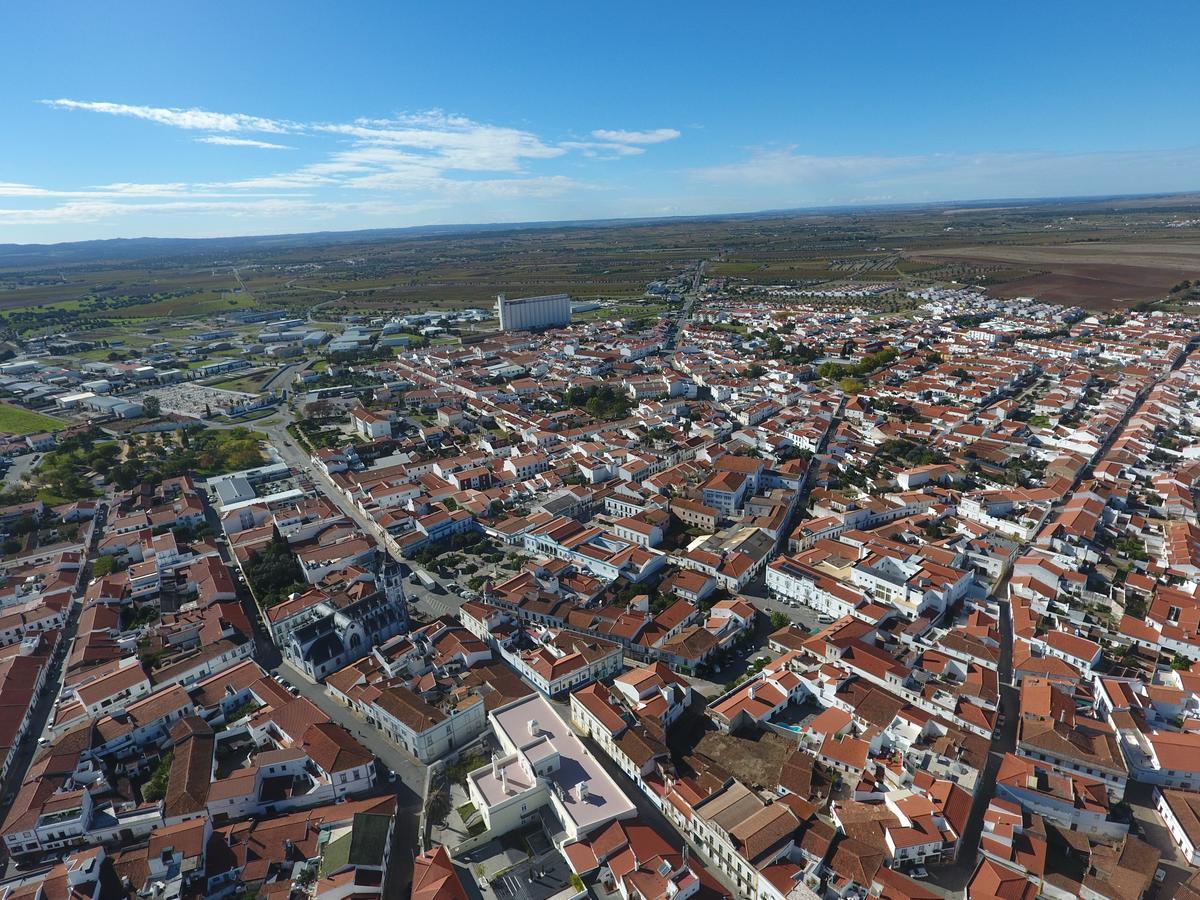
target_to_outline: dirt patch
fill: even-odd
[[[1183,278],[1193,278],[1200,273],[1200,242],[1188,241],[1149,243],[1096,242],[1038,246],[980,246],[915,252],[911,256],[974,265],[1010,264],[1040,271],[1035,274],[988,286],[991,292],[1001,297],[1031,296],[1048,301],[1079,305],[1094,309],[1110,309],[1130,302],[1161,297]]]
[[[1130,302],[1165,296],[1169,289],[1178,282],[1182,273],[1178,270],[1156,269],[1137,266],[1085,265],[1056,266],[1054,271],[989,286],[989,292],[1001,297],[1032,296],[1042,300],[1082,306],[1092,309],[1113,309]]]
[[[695,746],[694,752],[709,758],[745,784],[754,786],[773,787],[778,784],[783,765],[796,747],[772,732],[764,732],[754,735],[732,735],[709,730]]]

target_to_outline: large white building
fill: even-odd
[[[537,819],[543,809],[550,809],[561,825],[563,843],[580,839],[613,821],[637,816],[636,807],[541,694],[533,694],[491,711],[488,716],[500,748],[489,764],[469,773],[467,780],[469,798],[482,815],[490,835],[496,838]]]
[[[569,295],[559,294],[534,297],[509,299],[502,293],[497,296],[496,307],[501,329],[505,331],[518,331],[569,325],[571,320],[571,305]]]

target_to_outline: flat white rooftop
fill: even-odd
[[[561,806],[571,818],[578,833],[583,834],[611,821],[632,816],[637,812],[635,806],[543,696],[537,693],[491,712],[493,725],[508,746],[515,747],[519,754],[531,753],[535,759],[545,758],[553,750],[559,755],[559,766],[547,779],[561,787]],[[578,788],[580,782],[586,782],[586,795],[580,800]],[[536,722],[536,733],[531,734],[530,721]]]

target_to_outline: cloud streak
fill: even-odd
[[[656,144],[675,139],[681,137],[681,132],[673,128],[660,128],[646,131],[611,130],[599,129],[591,131],[591,136],[601,141],[619,144],[632,144],[636,145],[651,144]]]
[[[209,135],[195,139],[197,142],[213,145],[252,148],[271,150],[279,150],[296,149],[292,146],[277,143],[245,138],[240,138],[221,135]]]
[[[239,113],[219,113],[196,108],[171,108],[124,104],[104,101],[83,101],[62,98],[42,100],[43,104],[57,109],[79,110],[133,118],[188,130],[201,130],[219,132],[260,132],[281,134],[301,130],[302,126],[290,122]]]

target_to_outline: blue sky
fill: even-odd
[[[93,3],[8,3],[0,13],[0,116],[0,242],[47,242],[108,237],[229,235],[436,224],[719,213],[806,206],[1200,190],[1200,54],[1200,6],[1194,3],[1012,2],[1006,4],[861,2],[717,3],[373,3],[369,2]]]

